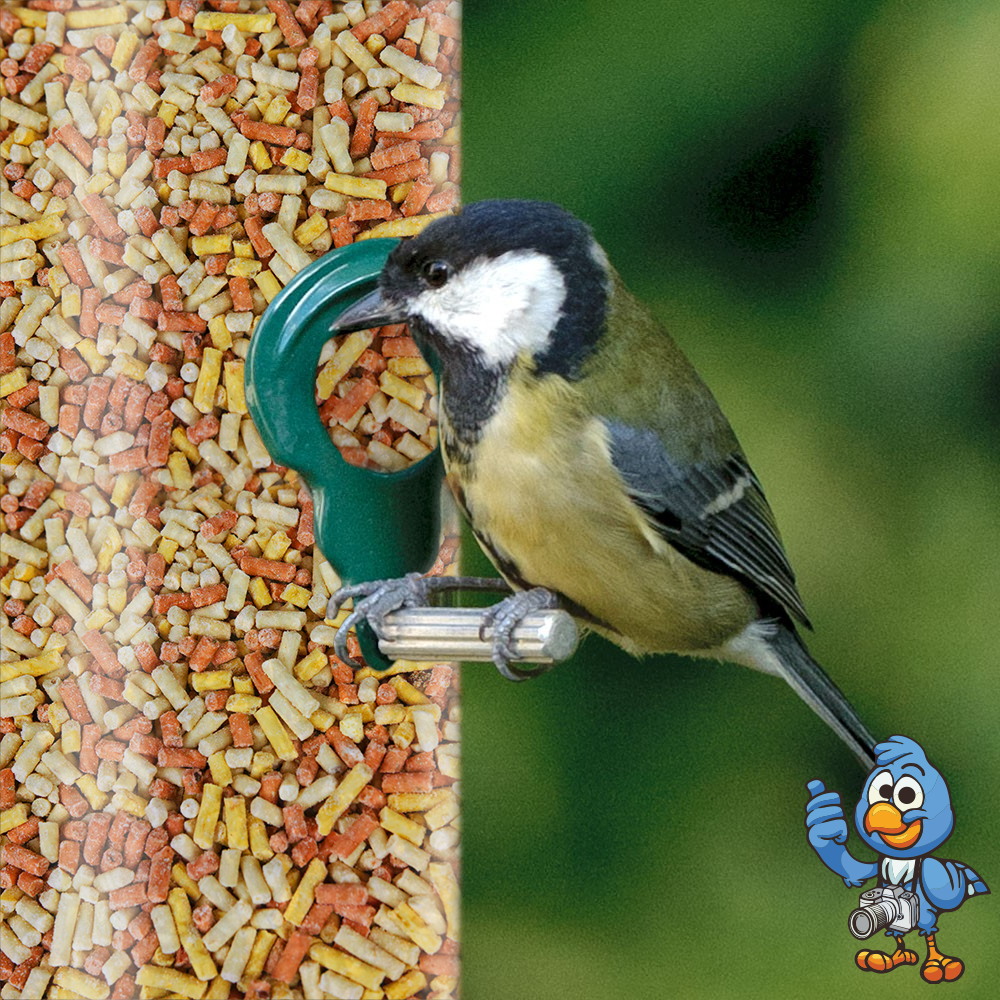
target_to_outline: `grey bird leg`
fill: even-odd
[[[349,655],[346,644],[348,632],[363,620],[367,620],[380,639],[385,616],[391,612],[404,607],[430,607],[432,594],[455,590],[469,590],[501,592],[509,589],[504,581],[496,578],[446,576],[424,576],[418,573],[411,573],[404,577],[371,581],[339,589],[329,600],[326,617],[333,618],[347,599],[355,598],[355,605],[351,613],[338,629],[334,645],[335,652],[339,659],[355,668],[361,667]],[[503,601],[495,607],[502,607]]]
[[[366,619],[380,639],[386,614],[404,607],[423,607],[431,605],[431,595],[454,590],[501,591],[510,588],[500,579],[476,577],[423,576],[417,572],[401,578],[378,580],[341,588],[330,598],[326,616],[333,618],[343,603],[350,598],[356,599],[355,607],[338,629],[334,645],[336,656],[355,669],[361,666],[349,656],[346,643],[349,630]],[[527,591],[516,592],[485,610],[479,637],[485,640],[487,631],[492,628],[492,661],[504,679],[522,681],[546,672],[550,665],[524,670],[510,666],[514,656],[510,643],[513,630],[526,615],[538,610],[558,607],[558,600],[555,594],[543,588],[534,588]]]
[[[541,586],[529,590],[516,592],[486,610],[480,629],[480,638],[485,640],[487,630],[492,627],[494,631],[492,642],[492,660],[501,675],[508,680],[521,681],[532,678],[551,669],[551,664],[525,670],[510,666],[514,656],[510,643],[513,630],[526,615],[538,610],[557,608],[558,600],[555,594]]]

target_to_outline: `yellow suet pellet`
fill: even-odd
[[[222,352],[214,348],[206,347],[203,352],[202,363],[192,399],[194,406],[203,413],[211,413],[214,407],[215,391],[218,385],[222,367]]]

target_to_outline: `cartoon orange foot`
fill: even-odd
[[[891,956],[879,951],[862,950],[858,952],[855,958],[857,966],[864,971],[887,972],[901,965],[912,965],[918,963],[918,957],[916,953],[904,948],[904,941],[903,936],[896,937],[897,949]]]
[[[936,947],[934,935],[927,935],[928,956],[920,971],[923,979],[929,983],[951,982],[956,980],[964,973],[964,965],[960,959],[942,954]]]

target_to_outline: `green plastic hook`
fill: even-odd
[[[439,451],[397,473],[382,473],[349,465],[341,456],[321,422],[315,399],[316,374],[322,347],[332,336],[332,321],[351,304],[375,290],[383,265],[398,239],[370,239],[330,251],[301,271],[270,303],[253,334],[246,360],[245,389],[248,408],[272,459],[297,471],[310,490],[313,502],[317,545],[346,585],[429,570],[437,555],[440,541],[440,493],[443,468]],[[380,653],[371,630],[357,630],[365,658],[373,667],[384,669],[390,664]]]

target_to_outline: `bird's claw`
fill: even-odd
[[[492,661],[501,675],[508,680],[521,681],[532,678],[551,669],[551,664],[528,669],[521,669],[511,666],[511,661],[516,658],[511,642],[513,631],[523,618],[538,610],[556,608],[558,603],[555,593],[538,586],[530,590],[517,592],[487,609],[480,624],[479,637],[485,641],[487,631],[492,628]]]
[[[431,595],[441,591],[457,589],[497,590],[497,581],[486,578],[467,578],[424,576],[418,573],[410,573],[404,577],[371,581],[341,588],[330,598],[326,617],[333,618],[346,600],[355,599],[355,606],[337,630],[333,649],[341,661],[357,669],[362,666],[353,659],[347,648],[348,635],[360,622],[367,621],[380,641],[383,637],[384,620],[387,615],[401,608],[429,606]],[[486,633],[492,629],[492,661],[502,676],[509,680],[521,681],[549,670],[551,665],[521,670],[510,665],[516,658],[511,639],[514,630],[524,617],[538,610],[557,607],[556,595],[541,587],[515,593],[484,611],[479,633],[482,640],[488,639]]]
[[[404,577],[370,581],[355,585],[340,588],[329,600],[326,617],[333,618],[348,599],[355,599],[355,605],[350,614],[338,628],[334,643],[335,653],[341,661],[358,670],[362,665],[352,658],[347,648],[347,641],[350,630],[366,620],[380,640],[385,616],[403,607],[425,606],[434,587],[428,581],[436,578],[423,577],[420,573],[410,573]]]

